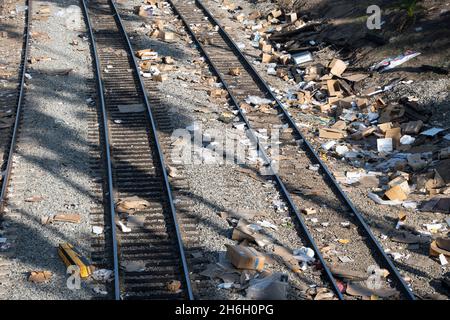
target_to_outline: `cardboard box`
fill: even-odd
[[[296,21],[297,19],[297,15],[294,11],[293,13],[290,13],[285,15],[286,21],[288,23],[292,23]]]
[[[255,11],[251,13],[250,13],[248,17],[249,20],[255,20],[261,17],[261,13],[259,11]]]
[[[392,138],[393,143],[395,148],[399,148],[398,147],[400,144],[401,132],[401,128],[391,128],[385,131],[385,138]]]
[[[327,128],[321,128],[323,129],[319,129],[319,136],[320,138],[331,139],[342,139],[345,137],[345,133],[343,131],[335,129]]]
[[[238,22],[243,22],[245,18],[245,15],[241,13],[241,14],[236,15],[235,18]]]
[[[342,96],[342,91],[341,93],[339,82],[336,80],[327,80],[327,89],[329,93],[329,97],[330,96],[334,97],[335,95],[337,97]]]
[[[275,18],[277,18],[281,16],[282,15],[282,11],[280,10],[273,10],[272,12],[271,10],[271,15]]]
[[[261,271],[263,270],[265,261],[265,256],[253,248],[239,245],[225,245],[227,249],[227,257],[234,266],[239,269],[245,269]]]
[[[402,201],[407,199],[407,196],[400,185],[396,185],[385,192],[385,197],[389,199],[390,200],[397,200]]]
[[[165,31],[160,31],[159,38],[165,41],[171,41],[175,39],[175,34],[173,32]]]
[[[382,133],[386,133],[387,131],[387,130],[391,129],[393,124],[391,123],[393,122],[385,122],[387,123],[379,124],[378,127]]]
[[[272,59],[272,55],[265,53],[263,53],[262,56],[262,63],[270,63]]]
[[[342,60],[338,59],[334,59],[329,63],[330,73],[336,76],[340,77],[347,67],[345,63]]]
[[[272,46],[263,42],[261,46],[260,45],[261,50],[265,53],[271,53],[272,51]]]

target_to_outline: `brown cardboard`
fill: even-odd
[[[255,20],[261,17],[261,13],[258,11],[253,11],[253,12],[249,14],[248,19],[251,20]]]
[[[345,122],[346,121],[340,120],[336,121],[331,127],[332,129],[341,130],[343,131],[346,130],[347,126]]]
[[[239,67],[234,67],[236,68],[230,68],[229,71],[229,75],[235,76],[239,76],[241,73],[241,71]]]
[[[387,130],[391,129],[393,124],[391,123],[393,122],[388,122],[380,124],[379,123],[378,127],[382,133],[386,133]]]
[[[226,243],[227,252],[226,256],[236,268],[241,269],[245,269],[261,271],[263,270],[265,261],[265,256],[253,248],[239,245],[227,245]]]
[[[172,32],[166,31],[160,31],[159,38],[165,41],[170,41],[174,40],[175,36],[176,35]]]
[[[227,93],[225,90],[221,89],[210,89],[212,90],[208,90],[208,95],[212,97],[221,98],[219,97],[224,97],[228,94]]]
[[[81,216],[78,214],[58,214],[53,217],[53,221],[65,222],[76,223],[80,223],[81,219]]]
[[[337,80],[327,80],[327,89],[329,93],[329,96],[334,96],[338,97],[343,95],[342,94],[339,83]]]
[[[385,197],[389,199],[390,200],[397,200],[402,201],[407,199],[407,196],[400,185],[396,185],[385,192]]]
[[[385,131],[385,138],[392,138],[392,140],[394,145],[397,149],[400,144],[401,132],[401,128],[392,128]]]
[[[272,59],[272,55],[265,53],[263,53],[262,56],[262,63],[270,63]]]
[[[321,128],[323,129],[319,129],[319,136],[320,138],[331,139],[342,139],[345,137],[345,133],[343,131],[329,128]]]
[[[449,251],[439,248],[435,241],[433,241],[430,245],[430,250],[429,252],[430,256],[435,257],[437,257],[441,254],[446,255],[444,256],[450,257],[450,251]]]
[[[261,50],[265,53],[271,53],[272,51],[272,46],[270,44],[262,43],[261,48]]]
[[[334,59],[329,63],[330,73],[336,76],[341,76],[344,71],[345,71],[347,67],[345,63],[341,60],[337,59]]]
[[[280,10],[273,10],[272,12],[271,10],[271,15],[275,18],[277,18],[281,16],[282,15],[282,11]]]
[[[296,260],[291,252],[287,249],[283,247],[278,245],[274,245],[274,255],[280,259],[285,264],[294,272],[297,273],[301,272],[301,270],[299,266],[298,260]]]

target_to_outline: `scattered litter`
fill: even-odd
[[[389,252],[388,254],[396,261],[401,259],[405,256],[403,254],[396,252]]]
[[[99,226],[93,226],[92,228],[92,232],[97,235],[101,235],[103,232],[103,227]]]
[[[150,206],[150,203],[146,200],[143,199],[136,196],[132,196],[134,197],[129,197],[121,199],[117,202],[116,207],[117,212],[122,213],[124,213],[133,214],[134,212],[142,210]]]
[[[404,202],[397,200],[383,200],[377,195],[375,193],[369,192],[368,197],[378,204],[383,205],[400,205]]]
[[[266,227],[271,228],[275,230],[279,229],[278,228],[277,226],[265,220],[261,221],[257,221],[257,223],[263,227]]]
[[[233,287],[233,283],[221,283],[216,286],[220,289],[231,289]]]
[[[314,258],[315,254],[313,249],[306,247],[302,247],[299,249],[294,249],[293,252],[294,258],[298,260],[303,262],[310,263],[314,262],[315,259]]]
[[[423,224],[424,228],[425,226],[427,230],[428,231],[432,233],[436,233],[442,229],[442,224],[438,223],[433,223],[431,224]]]
[[[30,197],[25,199],[25,202],[39,202],[45,199],[43,198],[45,197],[39,196],[32,196]]]
[[[29,282],[38,283],[43,283],[47,282],[51,279],[52,275],[52,272],[48,271],[32,271],[29,276],[28,279]]]
[[[106,269],[98,269],[93,272],[92,277],[94,280],[102,282],[108,282],[112,280],[113,272],[112,270]]]
[[[444,266],[448,264],[448,262],[444,254],[439,254],[439,259],[441,266]]]
[[[411,145],[413,142],[414,144],[415,138],[408,135],[405,135],[400,138],[400,143],[403,145]]]
[[[421,54],[421,53],[410,51],[406,51],[406,52],[396,57],[393,57],[387,58],[371,67],[371,70],[374,71],[384,72],[385,71],[390,70],[408,61]]]
[[[262,278],[250,279],[249,286],[246,292],[246,298],[253,300],[284,300],[287,298],[288,280],[288,276],[284,274],[278,273],[273,274]]]
[[[116,224],[120,229],[123,233],[128,233],[132,231],[132,229],[126,226],[122,221],[118,220],[117,219]]]
[[[318,211],[314,208],[304,208],[300,211],[303,213],[307,215],[316,214],[317,212]]]
[[[272,102],[272,100],[264,98],[261,98],[257,96],[248,96],[245,101],[249,104],[258,105],[271,104]]]
[[[391,288],[369,289],[365,282],[349,282],[346,289],[346,293],[353,296],[370,297],[375,296],[383,298],[388,298],[399,294],[400,293],[396,290]]]
[[[144,261],[138,261],[123,261],[120,263],[121,267],[121,268],[125,269],[126,272],[142,272],[146,270],[146,266]]]
[[[426,130],[420,133],[422,135],[433,137],[437,135],[439,133],[445,130],[441,128],[432,128],[427,130]]]
[[[340,224],[341,226],[346,228],[350,226],[350,222],[341,222]]]
[[[181,282],[177,280],[172,280],[167,283],[167,288],[169,292],[177,293],[181,291]]]
[[[381,139],[377,139],[377,148],[378,152],[381,152],[388,153],[393,151],[393,142],[392,138],[383,138]]]
[[[97,294],[103,295],[107,295],[108,293],[108,291],[97,286],[94,286],[93,288],[93,292]]]
[[[292,55],[292,58],[297,66],[298,65],[314,60],[313,59],[311,52],[301,52]]]
[[[336,264],[332,265],[329,266],[330,270],[333,275],[342,279],[353,281],[363,281],[367,279],[369,275],[366,273],[361,272],[349,269],[346,267],[340,266]]]
[[[349,263],[355,261],[347,256],[338,256],[339,260],[343,263]]]
[[[227,249],[227,257],[236,268],[243,269],[247,269],[260,271],[264,268],[265,260],[264,255],[260,253],[253,248],[239,245],[225,245]]]
[[[333,148],[336,144],[336,141],[329,141],[325,143],[320,146],[325,150],[328,151]]]

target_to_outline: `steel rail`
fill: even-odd
[[[173,0],[167,0],[172,7],[175,13],[179,15],[185,26],[191,35],[194,41],[211,66],[213,71],[220,80],[227,91],[240,116],[243,120],[249,130],[247,131],[250,135],[250,138],[254,144],[256,144],[257,148],[266,164],[269,168],[290,208],[295,214],[300,224],[301,229],[304,234],[309,245],[314,251],[322,266],[326,276],[331,284],[333,290],[340,300],[344,299],[335,280],[322,255],[310,232],[309,232],[301,214],[291,197],[280,177],[273,168],[271,161],[265,152],[263,147],[254,133],[254,130],[252,129],[248,119],[240,107],[238,101],[231,92],[227,83],[204,48],[203,44],[198,39],[183,15],[178,10],[172,1]]]
[[[103,82],[101,75],[99,58],[97,52],[97,48],[87,7],[86,6],[85,0],[81,0],[86,23],[91,41],[91,49],[94,60],[93,58],[97,83],[97,91],[98,93],[102,116],[103,128],[105,159],[107,171],[108,194],[110,210],[113,252],[114,282],[114,295],[116,301],[121,299],[120,293],[119,276],[118,248],[116,235],[115,216],[116,218],[113,184],[112,170],[110,148],[109,133],[106,107],[105,103]]]
[[[354,215],[355,215],[360,226],[369,237],[369,240],[379,253],[387,268],[400,287],[401,290],[409,300],[415,300],[414,294],[408,286],[391,260],[387,255],[382,247],[373,234],[362,215],[345,193],[341,188],[326,165],[315,151],[313,147],[299,129],[292,117],[270,88],[267,83],[263,80],[259,74],[241,51],[236,44],[200,0],[194,0],[212,22],[219,28],[219,31],[223,38],[230,44],[232,49],[243,62],[259,85],[261,89],[265,91],[272,98],[288,120],[289,124],[293,129],[303,140],[307,148],[307,150],[313,158],[320,166],[337,194],[346,204],[351,210]]]
[[[7,159],[5,171],[2,181],[2,186],[0,194],[0,213],[3,212],[6,200],[7,193],[7,189],[10,181],[12,168],[12,160],[16,145],[20,120],[22,109],[22,103],[24,95],[25,76],[28,59],[30,34],[30,29],[32,10],[32,0],[27,0],[26,3],[27,6],[25,22],[25,40],[24,49],[22,55],[21,67],[19,79],[19,98],[18,96],[14,125],[9,149]]]
[[[165,164],[164,157],[160,143],[156,127],[156,123],[152,112],[143,80],[140,74],[140,70],[130,41],[127,33],[123,25],[123,23],[114,1],[113,0],[109,0],[112,6],[117,23],[126,41],[129,52],[132,58],[134,70],[139,80],[139,87],[144,97],[144,101],[151,126],[151,130],[155,141],[156,149],[164,180],[164,188],[170,205],[170,209],[175,228],[176,237],[180,254],[186,286],[186,289],[188,293],[189,300],[194,300],[186,256],[184,251],[184,247],[178,222],[178,218],[174,204],[166,167]]]

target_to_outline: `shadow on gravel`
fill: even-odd
[[[13,249],[14,255],[14,259],[19,262],[27,270],[11,270],[16,273],[19,272],[20,278],[25,287],[21,287],[17,290],[31,290],[42,293],[41,299],[46,299],[47,294],[55,294],[55,289],[68,295],[68,299],[80,299],[76,291],[69,290],[66,286],[66,267],[58,255],[57,250],[57,243],[52,243],[51,239],[66,242],[73,243],[75,239],[76,235],[68,236],[68,232],[62,232],[58,229],[63,225],[59,224],[42,226],[40,220],[36,215],[19,208],[13,208],[14,211],[22,217],[19,219],[25,219],[29,221],[26,225],[21,223],[20,220],[7,218],[4,222],[13,228],[21,231],[14,240],[14,245]],[[54,278],[48,284],[40,284],[38,285],[28,282],[27,279],[31,271],[40,271],[47,270],[58,276],[62,275],[60,286],[55,287]],[[78,248],[83,254],[89,249],[86,244]],[[42,233],[38,228],[46,228],[46,234]],[[82,288],[86,286],[86,282],[82,281]]]
[[[18,38],[18,39],[23,37],[23,34],[18,32],[17,31],[17,26],[11,24],[5,23],[4,23],[0,21],[0,32],[4,31],[8,32],[7,33],[8,38]]]

